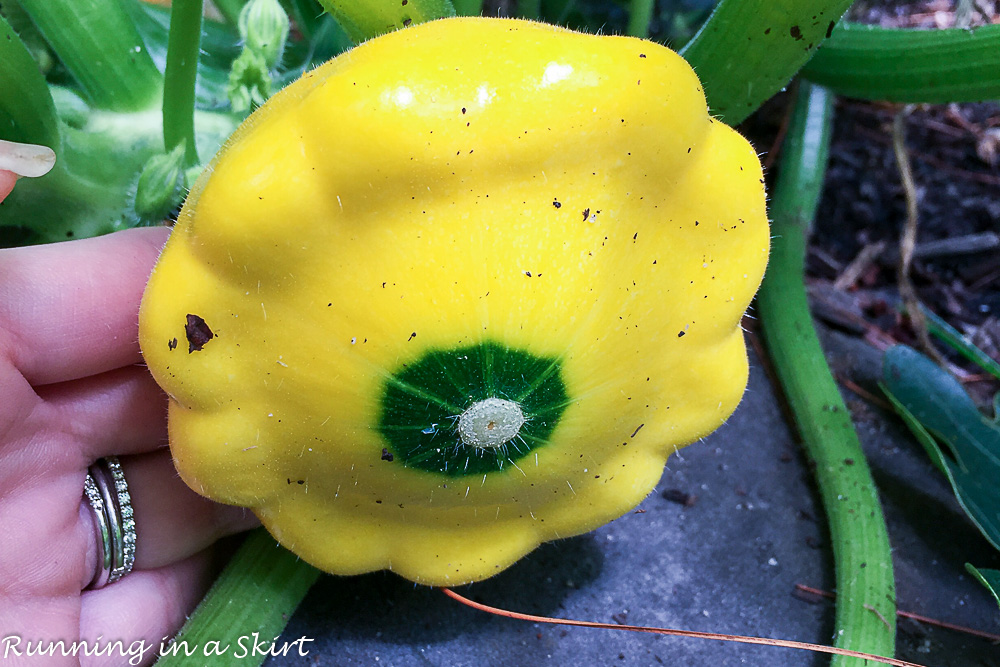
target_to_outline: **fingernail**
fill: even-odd
[[[55,164],[56,156],[53,150],[45,146],[13,142],[0,140],[0,169],[7,170],[23,177],[40,177],[49,172]]]

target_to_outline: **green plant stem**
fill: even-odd
[[[694,68],[703,83],[711,111],[730,125],[738,124],[758,108],[761,104],[786,86],[791,79],[810,58],[851,4],[853,0],[722,0],[700,30],[680,52]]]
[[[629,19],[626,31],[627,34],[634,37],[647,38],[649,34],[649,29],[655,6],[655,0],[631,0],[630,7]]]
[[[185,141],[185,157],[188,167],[198,163],[194,123],[195,88],[197,75],[197,67],[201,41],[203,0],[174,0],[172,4],[170,29],[164,86],[163,109],[163,133],[165,150],[170,150]]]
[[[251,533],[175,638],[173,644],[175,648],[157,661],[157,667],[180,667],[192,664],[192,657],[197,656],[196,663],[205,667],[228,667],[236,662],[243,667],[254,667],[261,664],[268,655],[247,655],[240,659],[241,646],[247,650],[253,645],[245,639],[257,633],[260,640],[270,642],[281,633],[297,607],[321,573],[275,543],[274,539],[262,528]],[[203,650],[217,641],[220,648],[229,647],[220,655],[206,655]],[[197,651],[188,658],[186,651]],[[308,651],[308,645],[301,647]]]
[[[329,12],[344,29],[353,42],[358,43],[410,25],[445,17],[455,16],[455,9],[450,0],[410,0],[404,5],[400,2],[388,2],[384,0],[320,0],[320,4]]]
[[[101,109],[124,112],[143,110],[155,105],[161,92],[162,78],[149,55],[121,0],[20,0],[20,4],[29,15],[53,50],[76,80],[91,103]]]
[[[828,520],[835,561],[838,598],[836,616],[835,646],[890,657],[894,655],[896,613],[893,572],[889,542],[877,492],[853,424],[826,361],[811,319],[803,278],[807,233],[816,211],[823,182],[828,150],[832,104],[829,93],[820,87],[801,84],[771,206],[773,245],[770,264],[757,300],[768,350],[797,424],[808,457],[815,465],[815,474]],[[843,666],[864,664],[858,659],[837,657],[832,664]]]
[[[853,24],[842,24],[833,33],[830,39],[803,71],[803,75],[839,94],[860,98],[912,103],[944,103],[992,100],[1000,98],[1000,25],[989,25],[970,30],[956,29],[935,30],[891,29]]]

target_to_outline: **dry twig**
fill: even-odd
[[[906,201],[907,218],[899,243],[900,259],[897,276],[899,290],[921,349],[941,366],[945,367],[945,361],[932,342],[925,319],[920,308],[920,302],[910,277],[910,270],[916,241],[918,224],[918,209],[916,188],[906,148],[905,123],[907,116],[912,112],[912,106],[907,105],[895,115],[893,126],[893,148],[901,179]]]

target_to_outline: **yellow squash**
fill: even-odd
[[[700,83],[683,59],[661,46],[631,38],[590,36],[532,22],[465,18],[431,22],[377,38],[316,69],[275,96],[237,131],[192,191],[146,291],[141,314],[141,343],[150,370],[170,396],[170,443],[179,473],[193,489],[218,501],[251,507],[281,543],[324,571],[347,574],[388,568],[421,583],[454,584],[485,578],[503,569],[544,541],[586,532],[633,508],[656,485],[668,454],[716,429],[734,410],[746,385],[747,360],[739,322],[765,270],[769,241],[761,167],[752,147],[733,130],[709,117]]]

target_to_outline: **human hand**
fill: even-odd
[[[138,344],[137,315],[143,287],[169,232],[166,228],[140,228],[96,238],[44,246],[0,250],[0,604],[0,664],[41,664],[98,665],[149,664],[156,658],[161,643],[174,634],[211,582],[213,544],[221,537],[255,526],[256,518],[246,510],[214,504],[188,489],[174,471],[166,444],[166,398],[143,367]],[[82,493],[89,468],[98,458],[119,456],[135,513],[137,539],[134,569],[117,583],[86,591],[100,570],[97,517]],[[58,645],[52,655],[28,658],[27,648],[62,640],[68,651],[77,641],[80,657],[63,657]],[[10,192],[16,177],[0,168],[0,201]],[[83,656],[87,649],[100,655]]]

